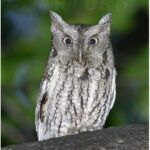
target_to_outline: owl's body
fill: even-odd
[[[114,65],[114,61],[111,44],[109,39],[110,31],[110,14],[106,15],[100,20],[99,24],[94,26],[76,25],[70,25],[63,21],[61,17],[57,13],[52,12],[52,25],[51,29],[53,35],[52,48],[43,80],[41,84],[41,88],[39,97],[37,102],[36,113],[36,128],[38,135],[38,140],[42,140],[50,138],[74,134],[85,131],[90,131],[102,128],[105,122],[110,110],[114,103],[116,92],[116,87],[115,83],[116,73]]]

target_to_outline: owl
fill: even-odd
[[[36,129],[38,138],[39,141],[57,137],[80,133],[81,132],[97,130],[102,129],[105,123],[107,117],[114,103],[116,94],[116,85],[115,81],[116,77],[116,72],[114,64],[114,60],[112,48],[110,40],[111,20],[111,14],[108,14],[101,18],[97,25],[73,24],[69,24],[63,20],[61,16],[56,13],[51,11],[50,13],[52,22],[51,28],[52,36],[52,46],[49,57],[48,62],[40,88],[40,93],[37,102],[35,120]]]

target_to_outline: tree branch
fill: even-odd
[[[114,127],[106,128],[104,129],[91,132],[86,132],[75,135],[73,135],[62,137],[50,139],[45,141],[37,142],[25,143],[25,144],[9,146],[1,149],[4,150],[53,150],[148,150],[148,125],[126,125],[128,126],[118,127]]]

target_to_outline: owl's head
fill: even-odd
[[[108,14],[101,18],[97,25],[95,25],[91,26],[82,24],[76,25],[71,25],[67,23],[56,13],[51,11],[50,13],[52,21],[51,29],[52,35],[52,50],[55,55],[55,57],[58,57],[62,62],[66,62],[70,60],[75,60],[80,63],[83,64],[94,61],[99,62],[103,61],[103,58],[111,47],[110,39],[109,41],[110,32],[111,26],[110,28],[111,22],[111,14]]]

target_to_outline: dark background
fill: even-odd
[[[105,127],[114,126],[137,123],[144,123],[148,122],[148,0],[98,0],[19,0],[2,0],[2,65],[1,72],[2,70],[1,82],[2,86],[1,119],[2,119],[1,124],[2,128],[1,132],[2,136],[2,146],[19,143],[21,143],[38,140],[36,138],[34,119],[36,101],[38,94],[40,82],[44,71],[51,45],[50,44],[51,39],[49,10],[57,11],[68,23],[80,23],[97,24],[100,18],[109,12],[112,12],[112,32],[111,36],[114,52],[117,71],[117,96],[115,104],[107,120]]]

